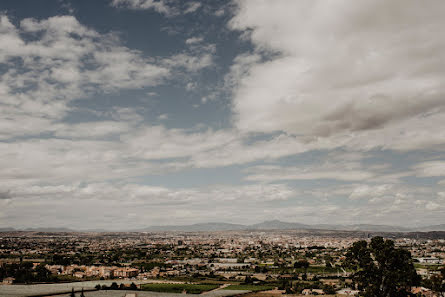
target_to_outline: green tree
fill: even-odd
[[[323,291],[327,294],[335,294],[336,292],[336,288],[333,286],[327,284],[322,287]]]
[[[435,274],[430,277],[431,287],[432,290],[439,296],[445,296],[445,282],[444,284],[445,278],[445,267],[444,267],[439,270],[440,272],[440,274]]]
[[[137,286],[133,281],[130,286],[130,290],[138,290]]]
[[[381,237],[374,237],[369,244],[365,240],[356,242],[349,249],[346,256],[345,266],[354,270],[353,279],[362,292],[362,296],[371,297],[397,297],[410,296],[410,290],[411,286],[419,284],[420,279],[415,270],[410,252],[404,249],[395,248],[393,240],[385,240]]]
[[[36,280],[39,281],[47,281],[49,280],[51,276],[51,272],[47,269],[46,268],[44,264],[40,264],[35,268],[36,276]]]
[[[118,284],[115,282],[113,282],[110,287],[111,290],[118,290],[119,288]]]
[[[294,268],[302,268],[307,269],[309,267],[309,263],[308,261],[303,259],[303,260],[296,261],[294,264]]]

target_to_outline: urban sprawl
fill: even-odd
[[[217,288],[247,289],[253,297],[263,292],[261,296],[290,295],[353,295],[361,293],[361,288],[353,277],[355,272],[351,266],[346,265],[348,252],[355,242],[362,241],[370,242],[373,235],[365,232],[315,234],[288,230],[282,231],[167,232],[139,233],[90,233],[8,232],[0,233],[0,283],[5,286],[18,284],[113,280],[118,284],[124,280],[129,281],[138,290],[150,287],[141,285],[145,281],[169,284],[212,284]],[[419,283],[410,287],[410,292],[416,296],[441,296],[440,289],[434,288],[436,279],[443,285],[443,267],[445,256],[445,240],[440,238],[433,239],[421,238],[406,238],[401,235],[391,238],[396,249],[403,249],[409,251],[412,257],[412,262],[419,278]]]

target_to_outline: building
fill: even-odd
[[[340,295],[352,296],[356,296],[359,292],[358,290],[354,290],[350,288],[345,288],[343,289],[336,292],[336,293]]]
[[[426,257],[422,258],[416,258],[420,263],[429,264],[441,264],[441,260],[439,258],[431,257]]]
[[[411,289],[411,292],[414,294],[420,294],[420,296],[431,297],[435,296],[434,295],[433,292],[429,289],[422,287],[415,287]]]
[[[113,273],[114,277],[127,278],[135,277],[139,274],[139,270],[134,268],[118,268],[113,271]]]
[[[324,291],[320,289],[305,289],[302,291],[302,295],[325,295]]]
[[[6,277],[8,278],[4,278],[2,282],[3,285],[12,285],[15,280],[15,278],[13,277]]]

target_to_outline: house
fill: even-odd
[[[419,263],[430,264],[441,264],[441,259],[433,257],[424,257],[422,258],[417,258],[415,259],[419,261]]]
[[[13,277],[6,277],[8,278],[4,278],[2,282],[3,285],[12,285],[15,280],[15,278]]]
[[[431,297],[435,296],[434,295],[432,291],[430,289],[422,287],[414,287],[411,289],[411,293],[416,294],[420,294],[420,296]]]
[[[302,291],[302,295],[325,295],[324,291],[321,289],[305,289]]]
[[[350,288],[345,288],[343,289],[336,292],[336,293],[340,295],[353,296],[357,295],[359,292],[358,290],[354,290]]]
[[[135,277],[139,274],[139,270],[134,268],[118,268],[113,271],[114,277],[122,277],[126,278]]]
[[[77,278],[84,278],[85,276],[85,272],[79,271],[76,272],[72,275]]]

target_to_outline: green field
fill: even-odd
[[[181,293],[185,290],[189,294],[198,294],[215,289],[219,287],[218,285],[208,284],[173,284],[161,283],[157,284],[154,283],[150,284],[146,284],[142,285],[142,290],[147,291],[163,292],[170,293]]]
[[[246,290],[255,292],[258,291],[270,290],[274,288],[274,286],[268,285],[230,285],[230,286],[223,288],[226,290]]]
[[[439,264],[426,264],[414,263],[414,267],[417,269],[425,269],[435,271],[437,271],[444,266],[441,265]]]
[[[333,273],[342,272],[341,268],[332,267],[318,266],[310,266],[306,269],[302,268],[299,268],[295,269],[295,272],[300,273]]]

